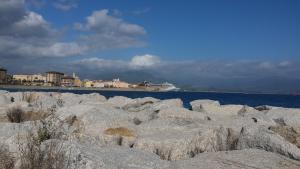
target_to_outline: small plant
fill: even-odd
[[[20,123],[24,121],[24,111],[19,107],[14,107],[9,109],[8,108],[7,114],[8,120],[13,123]]]
[[[11,153],[8,150],[6,145],[0,144],[0,168],[3,169],[13,169],[14,167],[15,160]]]

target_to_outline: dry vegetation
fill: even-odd
[[[22,93],[22,101],[25,101],[29,103],[32,103],[38,99],[38,95],[35,93],[29,92],[26,92]]]
[[[11,153],[8,150],[7,146],[3,144],[0,144],[0,168],[3,169],[13,169],[14,167],[15,160]]]
[[[26,143],[24,144],[20,144],[19,146],[20,156],[21,166],[20,164],[20,169],[63,169],[68,168],[69,164],[68,165],[69,161],[65,151],[64,152],[63,144],[56,140],[52,140],[46,141],[49,139],[51,139],[52,135],[47,135],[50,137],[45,137],[42,135],[29,132],[26,138]]]
[[[41,124],[37,130],[29,130],[26,136],[26,141],[22,143],[19,140],[19,149],[21,165],[20,164],[20,169],[65,169],[69,167],[69,161],[67,155],[66,150],[63,146],[63,143],[58,140],[61,139],[63,133],[62,132],[60,123],[54,123],[55,118],[56,117],[52,116],[46,120],[40,120]]]
[[[42,110],[36,111],[32,111],[26,112],[20,107],[15,107],[8,109],[8,110],[6,114],[9,121],[13,123],[20,123],[25,121],[29,121],[42,120],[46,118],[52,114],[50,113]]]
[[[38,128],[35,129],[33,128],[27,133],[25,138],[19,137],[17,138],[26,140],[18,141],[19,152],[17,152],[18,156],[18,168],[23,169],[66,169],[69,165],[69,161],[62,143],[58,140],[63,135],[62,128],[63,123],[57,120],[52,112],[42,111],[32,111],[26,112],[20,107],[14,107],[9,109],[6,114],[9,121],[15,123],[20,123],[26,121],[37,121]],[[14,168],[15,161],[12,155],[4,148],[0,147],[0,169],[10,169]],[[31,96],[29,96],[28,101],[32,101]]]
[[[104,131],[105,134],[110,135],[115,135],[127,137],[135,137],[135,135],[134,131],[131,130],[127,128],[123,127],[119,127],[117,128],[109,128]]]

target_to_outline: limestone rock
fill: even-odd
[[[71,150],[71,154],[70,158],[71,164],[70,168],[83,169],[87,168],[92,169],[116,169],[120,168],[125,169],[165,169],[169,167],[169,162],[160,160],[159,157],[153,154],[133,149],[126,148],[117,146],[105,147],[93,147],[72,142],[73,143],[65,143],[65,147]]]
[[[256,149],[261,149],[283,155],[293,159],[300,160],[300,149],[296,148],[298,147],[291,143],[290,143],[282,137],[274,132],[270,130],[260,127],[253,127],[249,128],[243,128],[238,139],[237,148],[238,150],[245,149],[253,148]]]
[[[285,125],[291,126],[300,127],[300,109],[289,108],[273,107],[271,108],[273,109],[268,110],[265,114],[267,117],[272,119],[276,122],[280,121]]]
[[[243,106],[244,105],[219,105],[221,104],[217,101],[209,100],[195,100],[190,103],[192,107],[192,110],[196,111],[203,112],[210,114],[225,115],[238,115],[238,113],[242,110]]]
[[[134,99],[129,98],[122,96],[114,96],[116,97],[109,98],[107,101],[107,103],[113,106],[114,107],[120,108],[128,104],[133,102]]]
[[[134,144],[134,148],[154,153],[158,155],[165,160],[177,160],[189,158],[193,157],[198,154],[204,152],[211,152],[227,150],[232,145],[229,145],[228,141],[231,140],[228,130],[223,128],[215,129],[211,128],[195,129],[183,130],[179,128],[173,128],[157,129],[157,128],[152,131],[145,132],[144,134],[140,133],[139,137]]]
[[[268,169],[266,168],[273,169],[296,169],[300,168],[300,162],[298,161],[292,160],[285,157],[277,154],[255,149],[246,149],[248,150],[226,151],[220,152],[216,152],[202,153],[193,158],[185,160],[180,161],[172,162],[169,169],[177,168],[176,169],[234,169]]]

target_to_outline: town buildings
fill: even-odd
[[[85,80],[84,83],[84,87],[88,87],[89,89],[89,87],[102,88],[129,88],[130,86],[130,84],[126,82],[122,81],[119,80],[121,79],[114,79],[110,81],[102,80]]]
[[[79,77],[75,75],[74,72],[72,76],[66,75],[63,73],[55,71],[49,71],[44,74],[25,74],[7,75],[7,70],[3,68],[0,68],[0,84],[18,85],[37,86],[52,86],[71,87],[75,87],[98,88],[113,88],[126,89],[130,88],[135,89],[145,89],[158,90],[167,88],[171,88],[169,84],[152,84],[146,81],[142,83],[138,84],[131,84],[120,80],[119,78],[111,80],[85,80],[82,82]]]
[[[121,82],[119,78],[117,79],[113,79],[112,83],[113,81],[112,86],[114,88],[129,88],[130,84],[126,82],[122,81]]]
[[[0,68],[0,84],[5,84],[7,81],[7,70],[3,68]]]

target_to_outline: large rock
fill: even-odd
[[[122,109],[130,112],[138,112],[143,110],[148,109],[152,107],[154,103],[159,102],[159,100],[151,97],[147,97],[143,98],[139,98],[135,99],[130,103],[129,103],[122,107]]]
[[[265,128],[259,127],[249,127],[247,128],[243,128],[238,139],[237,148],[238,150],[245,149],[253,148],[256,149],[261,149],[283,155],[293,159],[300,160],[300,149],[299,149],[293,144],[289,142],[279,135],[272,131]]]
[[[106,101],[106,98],[103,96],[97,93],[85,94],[79,95],[71,93],[62,93],[60,97],[58,98],[61,103],[62,106],[71,106],[79,104],[101,104],[101,103]]]
[[[227,129],[223,128],[209,128],[205,127],[195,126],[192,121],[182,119],[182,120],[174,118],[176,119],[170,120],[164,127],[159,119],[151,121],[152,125],[147,124],[141,125],[141,129],[138,130],[139,137],[134,144],[134,148],[154,153],[158,155],[165,160],[177,160],[189,158],[193,157],[197,154],[204,152],[210,152],[221,151],[225,150],[230,149],[234,141],[231,135],[231,131]],[[165,119],[165,124],[167,121]]]
[[[269,118],[273,119],[276,122],[280,124],[278,125],[286,125],[291,126],[300,127],[300,109],[288,108],[275,107],[271,107],[271,109],[266,112],[265,115],[266,116]]]
[[[71,161],[70,168],[83,169],[100,169],[98,168],[105,169],[120,169],[118,168],[127,169],[165,169],[169,167],[169,163],[166,161],[160,160],[159,157],[153,154],[133,149],[126,148],[117,146],[117,147],[113,146],[109,147],[98,147],[86,145],[81,145],[77,143],[68,143],[68,142],[63,145],[71,151],[70,160]]]
[[[181,99],[170,99],[166,100],[162,100],[153,104],[152,109],[157,112],[163,109],[172,108],[183,108],[183,103]]]
[[[242,110],[244,106],[242,105],[219,105],[221,104],[217,101],[209,100],[195,100],[190,103],[192,107],[192,110],[200,112],[204,112],[209,114],[226,115],[238,115],[241,110]]]
[[[133,102],[134,99],[129,98],[122,96],[114,96],[116,97],[109,98],[107,101],[108,104],[112,105],[112,106],[117,108],[121,108],[126,105]]]
[[[272,126],[268,128],[281,136],[291,143],[295,145],[299,148],[300,148],[300,128],[288,126]]]
[[[300,162],[298,161],[292,160],[285,157],[277,154],[255,149],[249,149],[247,150],[230,151],[218,152],[202,153],[193,158],[185,160],[173,162],[171,164],[170,169],[229,169],[300,169]]]
[[[8,97],[2,94],[0,94],[0,106],[5,106],[10,103],[10,102],[9,98],[6,98]]]
[[[198,119],[203,120],[207,120],[210,118],[206,115],[198,112],[188,110],[184,108],[172,107],[168,108],[165,108],[160,110],[157,114],[158,117],[165,118],[172,118],[187,119],[191,119],[195,120]]]
[[[131,130],[135,130],[135,125],[130,117],[127,112],[123,110],[114,108],[109,105],[101,104],[103,105],[77,105],[70,107],[64,107],[58,110],[56,114],[58,118],[69,123],[69,125],[74,127],[74,134],[82,139],[89,138],[89,139],[98,140],[98,144],[119,144],[120,138],[123,142],[123,144],[132,144],[133,138],[123,137],[119,135],[109,135],[104,132],[108,129],[122,127],[127,128]]]

